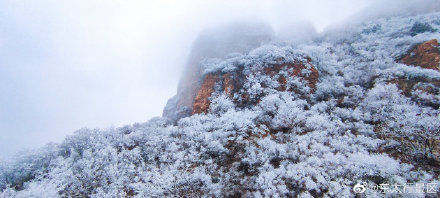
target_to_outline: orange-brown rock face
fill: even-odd
[[[308,58],[307,59],[307,63],[298,62],[287,64],[274,65],[274,66],[265,68],[264,71],[267,75],[273,76],[279,73],[282,69],[286,68],[289,72],[289,76],[294,77],[300,77],[304,80],[307,81],[308,85],[311,89],[312,94],[315,91],[316,87],[316,83],[318,82],[319,74],[318,70],[310,63],[312,59]],[[285,76],[280,76],[278,80],[278,81],[280,85],[280,91],[285,91],[286,89],[286,85],[287,81]],[[305,72],[309,74],[303,74],[304,69],[309,71]]]
[[[193,106],[193,110],[192,114],[206,113],[208,111],[210,103],[209,97],[211,96],[214,91],[214,86],[218,79],[218,75],[212,74],[207,74],[205,78],[195,98]]]
[[[220,74],[210,74],[206,75],[202,84],[194,100],[192,114],[206,113],[209,109],[210,103],[211,103],[209,99],[214,91],[214,87],[218,82],[221,86],[222,84],[222,89],[227,96],[231,98],[233,97],[235,89],[236,89],[237,83],[232,77],[231,73],[227,73],[222,75]]]
[[[397,86],[402,92],[405,96],[410,97],[417,103],[438,108],[440,104],[428,100],[419,98],[416,92],[420,92],[425,94],[434,96],[438,94],[440,87],[440,82],[439,80],[421,77],[414,78],[406,77],[400,77],[390,80],[389,82],[397,85]],[[399,60],[406,65],[417,66],[426,69],[430,69],[434,70],[439,71],[440,57],[440,53],[438,41],[434,38],[433,40],[427,41],[414,47],[408,54],[404,55],[402,59]]]
[[[418,45],[409,53],[404,56],[401,60],[401,62],[407,65],[410,65],[419,66],[423,68],[436,70],[440,70],[439,66],[440,62],[440,53],[438,41],[435,39],[428,41]]]
[[[227,57],[230,53],[239,53],[244,54],[271,40],[273,33],[270,26],[260,23],[246,23],[231,24],[212,29],[207,29],[201,32],[200,34],[193,44],[192,49],[190,53],[184,70],[178,85],[177,94],[168,101],[166,106],[163,111],[163,117],[169,118],[171,120],[176,121],[181,118],[189,116],[192,114],[196,96],[203,82],[203,69],[201,63],[201,61],[205,59],[218,58],[222,59]],[[231,94],[233,89],[228,89]]]
[[[207,113],[211,103],[210,99],[209,99],[216,90],[214,88],[217,84],[220,90],[230,98],[234,99],[234,94],[238,92],[242,89],[245,78],[240,71],[230,73],[221,73],[209,74],[204,77],[202,84],[196,94],[192,108],[193,109],[192,114]],[[280,86],[277,90],[286,92],[287,82],[287,77],[298,77],[305,81],[310,88],[312,94],[315,91],[319,76],[318,70],[311,64],[311,59],[306,59],[309,60],[305,63],[299,61],[292,63],[277,64],[263,68],[263,74],[273,77],[278,74],[283,70],[288,72],[288,76],[286,76],[280,75],[277,80]],[[235,101],[235,102],[243,104],[249,104],[249,95],[246,90],[241,90],[241,102]],[[293,90],[287,90],[288,91],[295,91]],[[256,101],[259,101],[257,97]]]
[[[223,75],[224,81],[224,89],[226,94],[230,97],[234,96],[233,95],[233,93],[235,86],[235,84],[231,76],[232,75],[228,73]]]

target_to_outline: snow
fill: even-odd
[[[210,59],[203,62],[205,73],[234,71],[242,68],[246,77],[243,89],[254,99],[261,96],[259,103],[252,106],[239,107],[226,94],[216,93],[211,98],[212,103],[208,113],[183,118],[175,124],[164,118],[155,118],[147,122],[114,129],[81,129],[58,145],[51,145],[32,152],[19,154],[15,161],[0,164],[0,197],[56,197],[61,196],[120,197],[134,195],[138,197],[160,197],[185,195],[211,197],[229,196],[237,194],[259,197],[273,196],[277,197],[288,196],[311,197],[318,195],[334,197],[354,197],[352,187],[360,181],[375,184],[374,178],[396,183],[439,182],[429,174],[377,150],[388,142],[378,138],[378,134],[389,134],[395,136],[414,138],[439,138],[439,110],[417,104],[407,97],[393,84],[387,84],[386,79],[398,76],[408,77],[421,76],[433,79],[440,79],[440,72],[397,64],[395,59],[416,44],[429,39],[440,39],[440,12],[416,16],[383,18],[376,21],[361,24],[345,31],[325,33],[314,41],[302,44],[288,45],[276,43],[265,45],[246,54],[234,54],[225,59]],[[312,63],[319,70],[320,76],[316,91],[312,94],[299,78],[288,78],[288,85],[301,87],[298,92],[277,91],[278,83],[275,79],[255,71],[275,63],[303,60],[305,56],[311,57]],[[382,122],[381,131],[374,132],[374,122]],[[420,30],[420,24],[429,24],[431,28]],[[380,196],[372,191],[368,196]],[[301,98],[305,92],[310,98]],[[419,92],[419,97],[429,97]],[[337,104],[342,96],[343,104]]]

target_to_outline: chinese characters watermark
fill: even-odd
[[[439,189],[440,185],[437,183],[418,183],[396,184],[387,184],[389,183],[376,184],[370,185],[365,182],[361,182],[354,185],[353,190],[356,194],[360,194],[365,192],[368,191],[373,191],[384,194],[390,194],[388,193],[399,194],[423,194],[425,193],[430,194],[434,194],[439,192]]]

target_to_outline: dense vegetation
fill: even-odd
[[[383,18],[376,21],[358,25],[346,31],[338,30],[324,33],[312,41],[293,45],[282,43],[274,43],[257,48],[246,54],[236,54],[224,60],[204,60],[205,74],[220,72],[226,73],[240,71],[244,86],[230,97],[219,89],[210,97],[211,103],[208,113],[196,114],[173,123],[165,118],[155,118],[145,123],[113,129],[81,129],[60,144],[52,144],[31,153],[27,152],[17,156],[14,162],[0,164],[0,197],[128,197],[132,196],[147,197],[182,196],[193,197],[251,196],[255,197],[276,196],[302,196],[354,197],[353,186],[361,182],[371,185],[385,183],[394,184],[439,182],[439,174],[440,100],[440,94],[428,95],[423,92],[416,92],[409,98],[392,80],[397,79],[436,81],[440,80],[440,72],[399,63],[399,58],[417,44],[433,39],[440,39],[440,12],[418,16]],[[287,63],[305,59],[309,57],[313,66],[319,71],[319,80],[313,92],[300,77],[286,77],[286,88],[280,89],[280,82],[275,79],[289,71],[282,69],[274,77],[258,71],[276,64]],[[243,92],[249,96],[248,100],[255,102],[240,103]],[[366,196],[381,196],[379,191],[366,191]],[[406,194],[411,197],[426,195],[420,194]],[[429,104],[423,103],[421,99],[430,100]]]

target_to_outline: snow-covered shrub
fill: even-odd
[[[436,31],[432,26],[427,23],[422,23],[417,21],[417,22],[414,23],[410,30],[410,35],[413,36],[414,36],[421,33],[428,32],[432,32]]]
[[[404,150],[408,145],[412,150],[434,159],[433,145],[421,146],[427,140],[438,140],[440,125],[439,109],[423,105],[404,95],[396,85],[389,81],[394,78],[411,79],[415,78],[440,79],[440,73],[397,63],[396,59],[417,43],[434,38],[440,39],[440,34],[436,30],[440,28],[440,12],[416,16],[383,18],[339,31],[325,33],[314,41],[292,45],[279,43],[269,44],[253,50],[247,54],[234,54],[224,59],[204,60],[204,73],[221,72],[240,72],[244,86],[232,95],[216,92],[210,96],[210,110],[205,114],[196,114],[173,123],[164,118],[155,118],[147,122],[119,128],[97,129],[82,129],[67,138],[60,144],[48,146],[35,152],[20,154],[15,161],[0,163],[0,197],[169,197],[173,196],[216,197],[244,196],[249,197],[354,197],[353,186],[361,182],[370,185],[385,183],[402,185],[406,183],[439,183],[432,169],[425,168],[408,159],[400,160],[398,155],[388,155],[385,148]],[[287,69],[282,69],[272,76],[262,73],[263,69],[282,63],[290,63],[298,60],[309,61],[303,58],[308,56],[319,72],[319,80],[313,93],[299,77],[286,77],[286,90],[281,90],[277,77],[286,76]],[[412,36],[407,33],[412,31],[415,20],[430,27],[414,28],[418,34]],[[414,97],[435,101],[438,95],[427,96],[417,92]],[[376,197],[385,196],[378,191],[365,191],[366,196]],[[239,104],[245,100],[243,93],[248,94],[247,103]],[[390,196],[405,196],[398,194],[386,194]],[[426,194],[416,194],[421,197]]]

